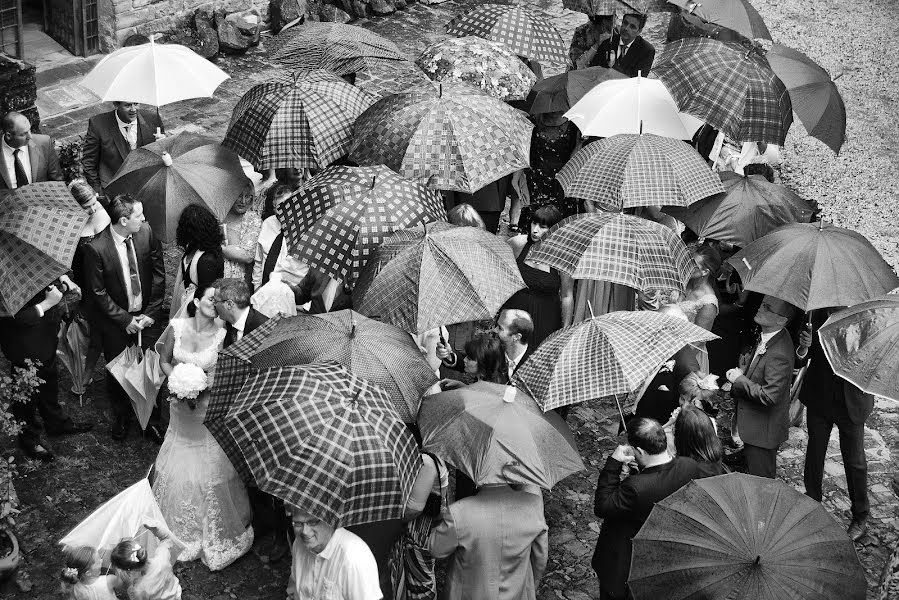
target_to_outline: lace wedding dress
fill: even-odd
[[[156,460],[153,490],[161,510],[171,530],[186,546],[178,560],[188,561],[200,558],[209,569],[214,571],[223,569],[248,551],[253,543],[254,533],[250,525],[251,511],[246,490],[228,458],[203,424],[208,404],[208,391],[201,394],[194,410],[185,402],[177,401],[170,404],[170,424]],[[188,352],[182,348],[182,337],[186,331],[187,319],[173,319],[171,323],[174,336],[173,364],[190,363],[201,367],[211,379],[218,352],[226,333],[224,327],[218,332],[212,345],[198,352]]]

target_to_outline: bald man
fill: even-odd
[[[63,181],[63,175],[53,141],[49,136],[31,133],[31,122],[22,114],[13,110],[2,118],[2,141],[0,141],[0,190],[12,190],[35,182],[46,181]]]

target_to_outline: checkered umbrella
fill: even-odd
[[[416,90],[428,90],[432,89],[432,83],[428,76],[417,67],[413,62],[384,61],[371,64],[367,69],[357,74],[354,85],[364,90],[369,94],[377,98],[381,98],[393,94],[406,93]]]
[[[428,396],[423,399],[419,423],[423,440],[422,448],[435,454],[466,474],[478,485],[515,482],[533,484],[550,490],[556,482],[584,468],[573,434],[557,413],[544,414],[531,397],[513,387],[486,382],[478,382],[459,389]]]
[[[576,279],[590,279],[614,282],[641,290],[654,289],[683,291],[692,273],[694,266],[690,253],[675,232],[661,224],[638,217],[620,213],[585,213],[569,217],[552,227],[544,238],[529,253],[528,260],[534,263],[547,265],[569,274]]]
[[[350,159],[360,164],[384,164],[408,178],[430,183],[438,189],[472,193],[498,179],[529,165],[531,132],[534,127],[521,113],[472,86],[464,83],[438,84],[430,90],[387,96],[374,104],[356,121]]]
[[[707,38],[686,38],[669,43],[653,67],[653,75],[664,83],[682,111],[694,115],[722,132],[733,140],[743,142],[764,142],[782,146],[793,119],[793,111],[790,97],[782,81],[776,76],[759,50],[731,42],[723,42]]]
[[[259,489],[336,526],[347,526],[401,518],[421,463],[416,441],[395,413],[387,392],[331,361],[297,367],[277,367],[259,370],[246,382],[222,421],[223,426],[235,441],[235,446],[223,448],[233,463],[246,463]]]
[[[329,71],[317,70],[289,75],[282,73],[272,80],[250,88],[235,106],[229,127],[222,144],[247,160],[258,170],[273,168],[322,169],[345,155],[349,148],[354,120],[371,104],[372,98]]]
[[[472,36],[460,38],[449,38],[428,46],[416,60],[416,65],[429,77],[436,82],[459,81],[474,85],[501,101],[525,99],[537,79],[535,74],[512,52],[504,44]]]
[[[532,60],[554,63],[567,63],[567,48],[559,33],[545,17],[539,16],[519,5],[482,4],[452,19],[446,26],[447,33],[458,36],[475,36],[505,44],[514,53]]]
[[[358,26],[334,23],[308,22],[283,35],[287,39],[282,43],[278,42],[278,48],[271,58],[292,70],[302,70],[323,69],[342,75],[361,71],[379,63],[406,61],[404,54],[392,41],[374,32]]]
[[[598,202],[603,209],[615,211],[636,206],[657,206],[668,205],[687,206],[701,199],[724,191],[719,178],[712,172],[699,154],[690,146],[682,141],[650,134],[621,134],[593,142],[576,153],[556,176],[567,196]]]
[[[445,211],[439,194],[423,185],[403,178],[382,165],[370,167],[330,167],[305,184],[302,191],[279,205],[277,213],[282,224],[290,253],[306,263],[336,279],[354,281],[381,242],[394,231],[419,224],[445,220]]]
[[[420,333],[444,325],[493,318],[508,298],[525,286],[510,248],[503,240],[481,229],[438,223],[396,232],[382,244],[364,271],[354,291],[354,304],[361,313],[378,317],[407,331]]]
[[[535,350],[513,376],[513,383],[532,396],[544,411],[589,400],[627,394],[641,388],[648,377],[652,377],[661,365],[686,345],[718,339],[716,335],[683,319],[651,311],[617,311],[583,321],[554,333]]]
[[[586,94],[604,81],[627,78],[627,76],[615,70],[601,67],[588,67],[590,68],[571,70],[561,74],[545,78],[534,85],[527,97],[528,110],[529,114],[538,114],[550,112],[567,111]]]
[[[673,4],[706,23],[730,29],[751,40],[758,38],[772,40],[771,35],[761,16],[748,0],[668,0]]]
[[[563,7],[570,10],[583,13],[589,16],[603,16],[633,14],[645,14],[647,11],[647,6],[645,0],[563,0]]]
[[[14,190],[0,192],[0,316],[11,316],[23,308],[26,302],[71,268],[72,259],[83,227],[89,216],[72,197],[64,182],[36,182]]]

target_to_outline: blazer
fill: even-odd
[[[31,183],[46,181],[63,181],[64,179],[59,160],[52,138],[46,135],[38,134],[33,134],[27,145],[31,169]],[[10,181],[7,162],[4,153],[0,151],[0,189],[13,189],[14,181]]]
[[[15,315],[0,318],[0,348],[11,363],[17,365],[23,364],[25,359],[35,359],[47,364],[55,358],[57,346],[61,311],[51,310],[41,316],[36,306],[46,298],[46,292],[42,290],[33,298]]]
[[[619,61],[615,62],[613,69],[618,71],[630,77],[636,77],[639,71],[642,77],[648,77],[654,60],[655,48],[640,36],[637,36],[624,57]],[[590,66],[598,66],[609,68],[609,60],[610,54],[616,53],[620,45],[620,37],[616,35],[601,43]]]
[[[259,312],[251,306],[246,320],[244,324],[243,335],[245,337],[251,333],[255,329],[264,323],[269,319],[265,315]],[[226,340],[222,348],[232,345],[233,342],[226,337]],[[228,328],[232,325],[228,324]]]
[[[464,360],[467,355],[463,352],[454,352],[455,356],[455,360],[452,360],[452,357],[441,362],[442,365],[455,371],[464,372]],[[518,362],[513,372],[513,376],[521,366],[524,365],[527,360],[536,348],[536,344],[529,343],[521,358]]]
[[[767,449],[776,449],[788,438],[790,393],[795,357],[792,339],[787,331],[782,328],[768,343],[766,352],[758,357],[754,365],[750,364],[745,374],[737,378],[732,384],[731,393],[737,404],[737,420],[740,436],[745,443]]]
[[[545,570],[548,554],[548,529],[544,515],[542,491],[516,490],[508,486],[486,486],[476,494],[449,505],[443,521],[432,530],[429,540],[429,551],[436,558],[451,557],[447,571],[447,579],[441,598],[447,600],[535,600],[537,586]]]
[[[82,153],[82,165],[86,181],[102,196],[104,189],[113,178],[132,149],[120,131],[114,110],[90,117]],[[137,121],[138,125],[137,146],[141,147],[155,141],[154,134],[158,126],[164,133],[163,123],[156,114],[148,111],[138,111]]]
[[[129,312],[125,275],[112,237],[110,225],[84,246],[84,266],[87,289],[83,291],[86,302],[88,313],[101,329],[113,329],[124,330],[133,318]],[[161,243],[153,234],[149,224],[143,223],[140,229],[133,237],[143,298],[140,312],[152,318],[159,324],[162,314],[162,306],[165,290],[165,269]]]

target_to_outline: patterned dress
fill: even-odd
[[[531,201],[531,210],[550,203],[556,205],[566,217],[576,212],[576,203],[567,203],[560,183],[555,179],[556,175],[569,160],[578,141],[578,128],[569,121],[565,121],[561,126],[538,126],[533,129],[531,142],[530,159],[531,168],[526,171]]]
[[[226,243],[233,243],[252,255],[255,255],[256,246],[262,226],[262,221],[259,213],[251,208],[246,211],[238,221],[227,225],[229,241]],[[251,285],[252,263],[246,264],[234,261],[225,260],[224,269],[224,277],[243,279]]]

